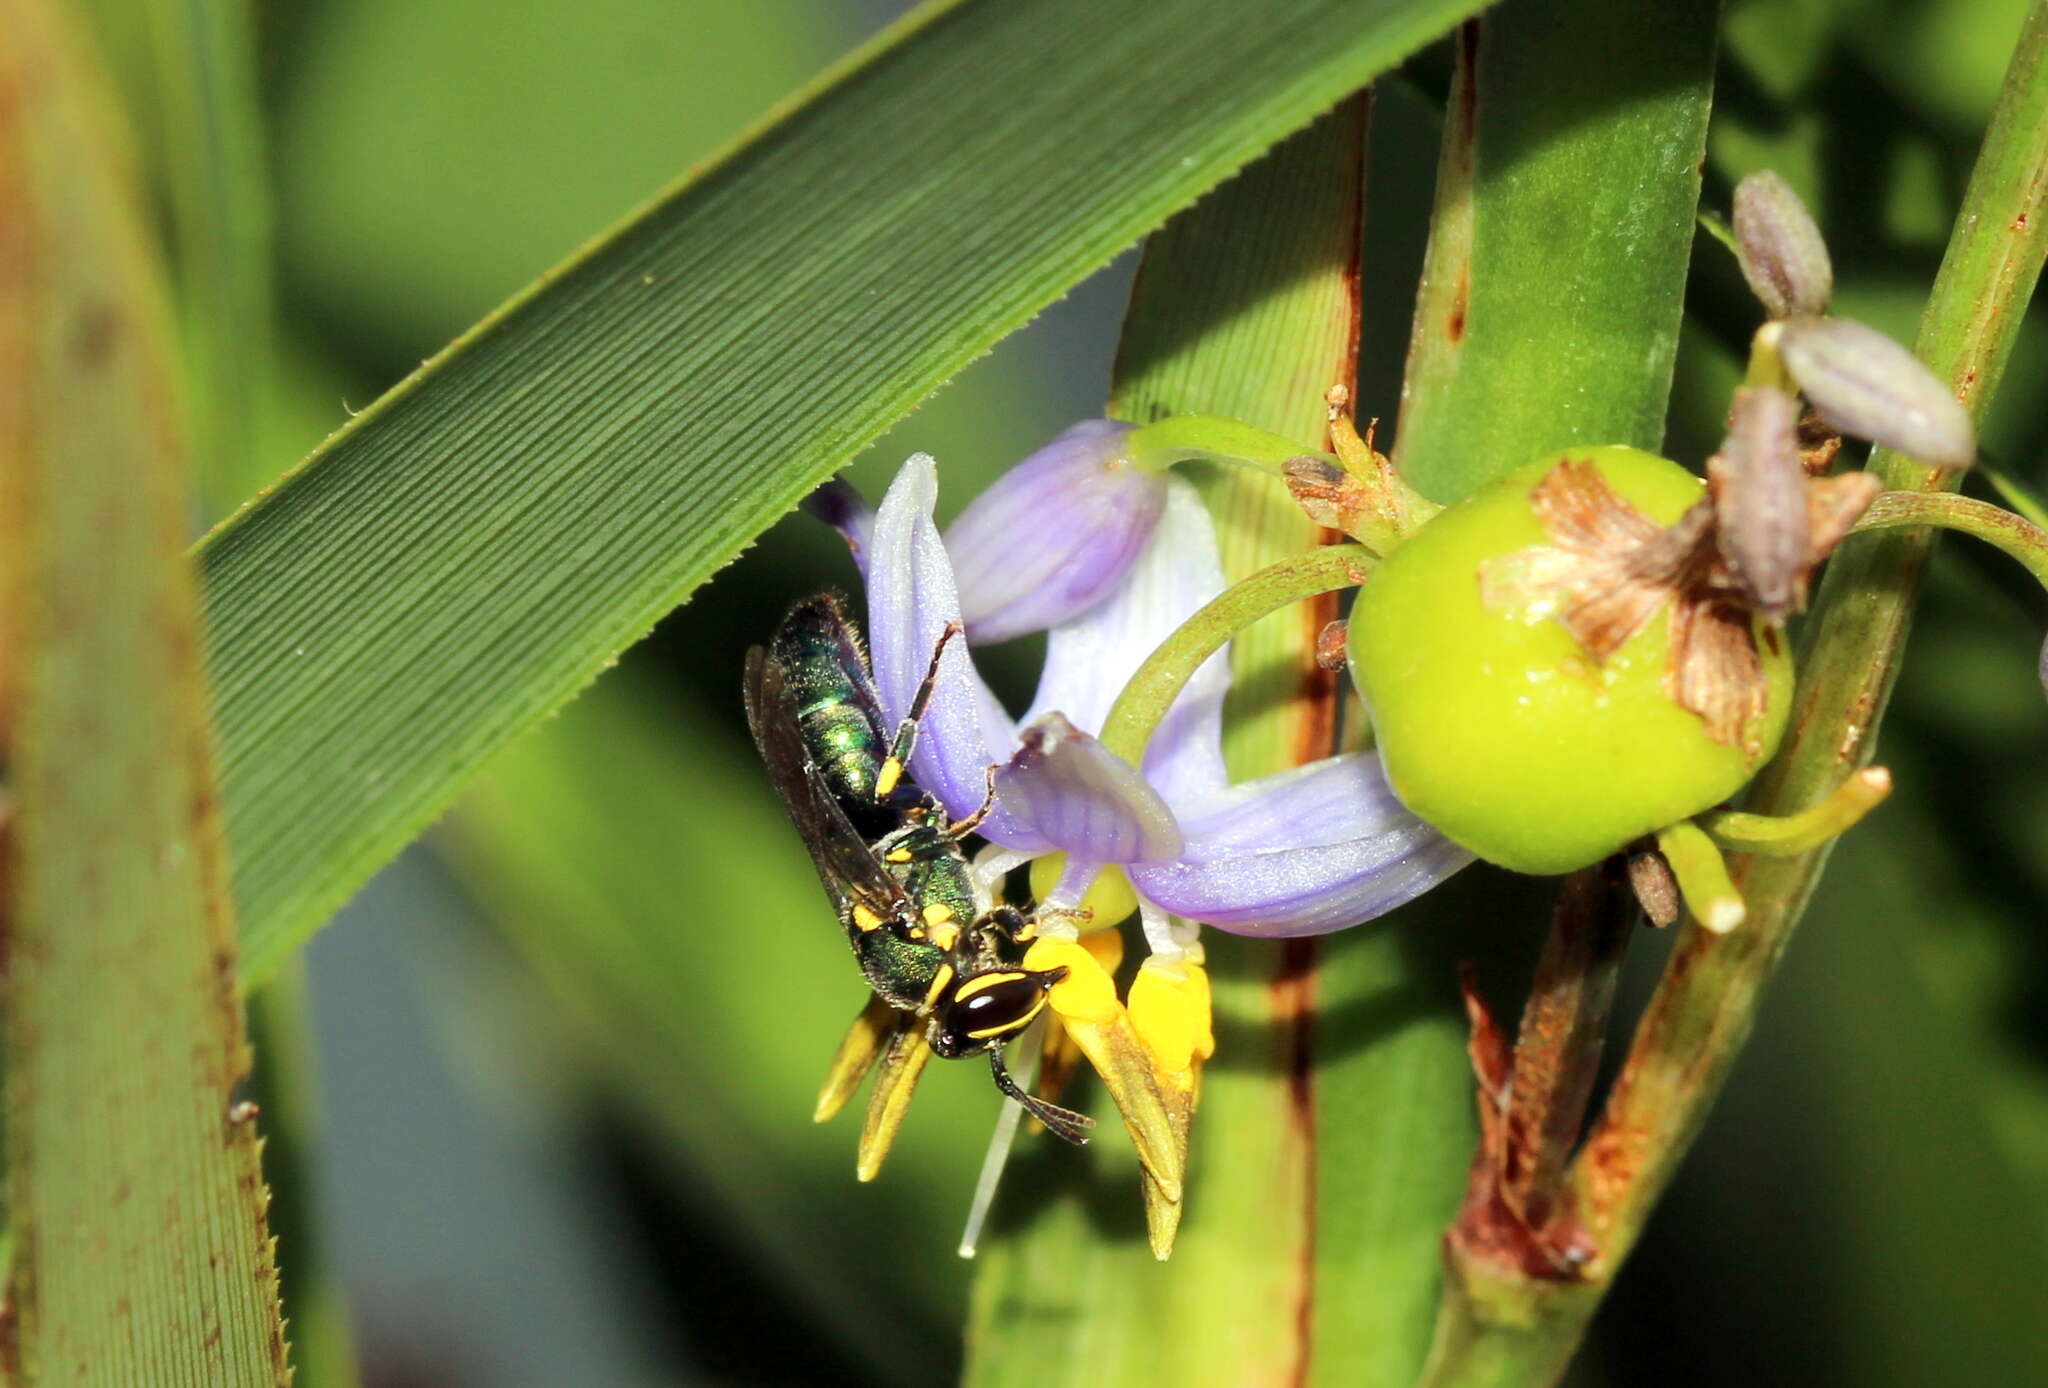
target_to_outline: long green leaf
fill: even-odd
[[[201,557],[248,969],[259,977],[441,808],[489,755],[561,703],[865,440],[1139,234],[1464,14],[1479,0],[1281,0],[1255,9],[1230,0],[1047,0],[1031,5],[965,0],[924,9],[833,72],[779,118],[493,317],[340,433],[309,464],[208,540]]]
[[[14,1329],[8,1338],[16,1381],[247,1385],[284,1383],[288,1373],[253,1115],[233,1108],[247,1069],[199,663],[196,601],[183,550],[185,496],[170,369],[132,190],[119,180],[109,112],[56,16],[35,0],[0,9],[0,435],[0,596],[9,791],[7,1122]]]
[[[1572,443],[1628,443],[1655,450],[1663,437],[1705,146],[1718,6],[1715,0],[1625,0],[1609,5],[1512,0],[1464,31],[1439,177],[1435,219],[1413,334],[1396,459],[1411,484],[1445,503],[1553,448]]]

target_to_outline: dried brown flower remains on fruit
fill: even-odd
[[[1742,486],[1720,486],[1665,528],[1614,492],[1592,461],[1564,458],[1530,492],[1531,507],[1553,543],[1487,562],[1479,574],[1483,600],[1491,607],[1523,609],[1544,603],[1592,661],[1603,662],[1669,606],[1670,648],[1662,684],[1671,700],[1701,718],[1709,738],[1754,755],[1771,690],[1757,648],[1756,615],[1770,617],[1764,639],[1778,640],[1774,623],[1802,601],[1811,569],[1839,539],[1875,492],[1875,481],[1860,475],[1806,481],[1805,506],[1795,508],[1803,550],[1779,532],[1767,537],[1776,556],[1771,610],[1764,610],[1729,558],[1726,528]],[[1782,532],[1782,515],[1768,518],[1769,525]]]

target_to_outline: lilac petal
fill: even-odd
[[[1027,723],[1056,710],[1080,728],[1099,730],[1113,702],[1146,657],[1197,610],[1223,590],[1224,582],[1213,521],[1190,484],[1169,478],[1165,507],[1151,540],[1120,587],[1093,610],[1055,628],[1049,635],[1045,665]],[[1231,681],[1226,653],[1219,653],[1199,668],[1154,735],[1143,762],[1146,776],[1170,805],[1221,790],[1227,782],[1221,748],[1221,709]]]
[[[1175,863],[1133,866],[1129,871],[1139,893],[1170,912],[1241,934],[1278,937],[1326,933],[1367,921],[1429,890],[1471,861],[1473,857],[1403,809],[1387,787],[1376,755],[1351,753],[1239,786],[1180,816],[1187,845]]]
[[[969,637],[976,643],[994,642],[1055,626],[1093,607],[1113,591],[1150,536],[1164,502],[1164,478],[1139,470],[1123,457],[1123,443],[1133,426],[1104,419],[1076,424],[1003,475],[967,507],[946,531]]]
[[[1182,850],[1182,835],[1171,811],[1138,771],[1056,712],[1024,729],[1021,748],[997,776],[1000,800],[1056,848],[1069,853],[1077,861],[1121,864],[1170,860]]]
[[[861,574],[866,577],[876,512],[852,485],[836,475],[824,483],[802,501],[801,507],[806,513],[830,525],[841,533]]]
[[[904,463],[876,514],[868,563],[869,644],[876,685],[886,718],[892,726],[906,715],[931,664],[932,653],[960,611],[950,563],[932,518],[937,489],[936,466],[931,456],[919,452]],[[958,819],[974,813],[985,799],[989,766],[1006,757],[1015,740],[1015,729],[976,672],[964,641],[957,638],[945,643],[931,700],[920,726],[910,766],[912,778]],[[1040,850],[1045,844],[999,805],[979,829],[985,837],[1013,848]]]

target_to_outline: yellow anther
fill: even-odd
[[[1118,924],[1137,912],[1138,898],[1123,869],[1106,865],[1097,875],[1076,909],[1090,916],[1083,929],[1093,933]],[[1067,854],[1055,853],[1035,859],[1030,864],[1030,889],[1034,899],[1043,901],[1055,888],[1067,864]]]
[[[1106,1022],[1123,1011],[1115,995],[1114,981],[1095,955],[1076,941],[1055,937],[1043,937],[1032,944],[1023,961],[1027,970],[1043,972],[1065,966],[1068,975],[1050,989],[1050,1002],[1055,1011],[1070,1022]]]
[[[1214,1056],[1216,1041],[1213,1028],[1213,1003],[1210,979],[1200,961],[1191,957],[1183,963],[1189,977],[1188,988],[1198,1019],[1195,1044],[1195,1053],[1198,1060],[1206,1060]]]
[[[1178,961],[1148,960],[1130,984],[1130,1026],[1135,1026],[1163,1077],[1185,1088],[1194,1080],[1194,1060],[1202,1051],[1202,1040],[1208,1036],[1208,989],[1203,971]]]
[[[1125,947],[1122,933],[1113,930],[1092,931],[1081,937],[1078,943],[1095,957],[1104,972],[1113,975],[1120,966],[1124,957]]]
[[[881,926],[882,921],[879,915],[865,905],[855,904],[852,910],[852,917],[857,928],[863,932],[873,931]]]
[[[885,760],[878,772],[875,787],[875,795],[878,800],[889,796],[898,785],[903,771],[902,763],[896,758],[892,756]]]

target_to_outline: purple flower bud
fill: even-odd
[[[1733,225],[1739,264],[1749,285],[1774,319],[1823,314],[1831,297],[1833,286],[1831,261],[1817,225],[1791,186],[1774,171],[1762,170],[1746,175],[1736,187],[1733,203]]]
[[[1905,348],[1873,328],[1845,319],[1801,317],[1784,321],[1776,347],[1785,367],[1821,416],[1837,430],[1901,452],[1931,466],[1957,468],[1968,466],[1975,453],[1974,430],[1966,410],[1943,382]]]
[[[1796,432],[1799,407],[1794,397],[1772,387],[1738,389],[1731,412],[1728,438],[1709,466],[1716,508],[1718,546],[1751,605],[1771,620],[1781,620],[1801,603],[1804,577],[1813,563],[1806,476],[1800,459]]]
[[[1122,454],[1131,425],[1101,419],[1075,425],[1017,465],[972,502],[945,533],[970,641],[995,642],[1059,624],[1095,606],[1117,586],[1148,540],[1165,504],[1166,478],[1137,469]]]

